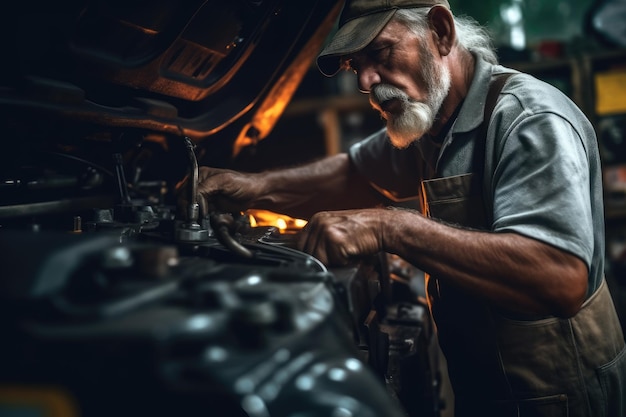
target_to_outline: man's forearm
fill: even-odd
[[[530,314],[547,314],[559,316],[571,316],[579,309],[586,295],[588,271],[582,260],[561,250],[536,240],[513,233],[495,233],[466,230],[425,218],[418,213],[392,209],[394,222],[388,222],[383,231],[383,246],[386,251],[394,253],[415,264],[426,272],[506,310]]]
[[[335,210],[353,208],[372,207],[383,202],[383,197],[376,193],[360,175],[355,172],[346,154],[338,154],[298,167],[265,172],[258,174],[264,187],[260,198],[253,202],[253,207],[271,210],[301,218],[308,218],[317,212],[323,210]]]

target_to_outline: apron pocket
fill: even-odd
[[[449,177],[445,177],[422,181],[422,190],[425,200],[426,215],[431,218],[440,219],[447,222],[475,228],[486,228],[486,222],[485,211],[483,201],[481,178],[471,173]]]
[[[616,416],[626,416],[626,345],[617,356],[610,362],[596,369],[596,371],[602,391],[602,402],[598,405],[604,412],[600,415],[609,417]]]

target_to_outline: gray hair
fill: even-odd
[[[462,48],[472,52],[481,57],[486,61],[493,64],[498,64],[498,57],[491,38],[487,29],[482,26],[474,19],[468,16],[454,16],[457,39],[458,43]],[[427,16],[429,10],[424,8],[417,8],[415,9],[399,9],[394,16],[395,19],[407,25],[410,30],[419,36],[425,36],[429,27],[428,23]]]

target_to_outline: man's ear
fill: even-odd
[[[436,5],[432,7],[428,14],[428,20],[431,28],[436,36],[434,40],[441,56],[447,56],[450,52],[456,41],[456,34],[454,20],[453,16],[449,9],[443,6]]]

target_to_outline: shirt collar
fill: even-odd
[[[487,95],[494,66],[484,60],[480,57],[475,55],[475,59],[476,65],[473,79],[468,92],[456,121],[452,129],[452,134],[467,132],[477,128],[482,123],[484,116],[484,109]]]

